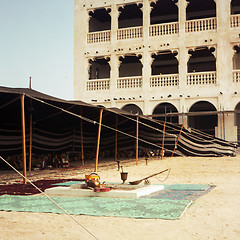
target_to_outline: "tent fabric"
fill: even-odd
[[[29,149],[30,120],[30,115],[32,112],[33,126],[32,124],[33,133],[32,148],[33,154],[43,154],[69,152],[80,154],[81,150],[81,133],[83,138],[84,155],[85,159],[94,159],[95,156],[100,110],[103,109],[101,138],[100,145],[100,158],[113,157],[115,152],[116,124],[117,121],[117,140],[118,156],[124,158],[135,157],[136,139],[136,126],[137,116],[139,119],[139,156],[144,156],[144,152],[148,149],[152,150],[157,155],[161,155],[163,135],[164,135],[164,147],[165,155],[171,155],[174,150],[176,156],[213,156],[234,155],[237,146],[228,142],[203,133],[194,129],[189,130],[179,125],[165,122],[165,132],[163,132],[164,126],[164,122],[151,119],[143,116],[139,116],[114,108],[106,109],[106,108],[85,103],[81,101],[68,101],[50,96],[31,89],[19,88],[12,88],[0,87],[0,154],[6,157],[22,153],[21,107],[20,97],[25,94],[24,108],[25,106],[26,140],[27,149]],[[82,134],[81,131],[81,123],[82,125]]]

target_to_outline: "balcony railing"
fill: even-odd
[[[149,33],[150,37],[166,35],[178,34],[179,30],[179,25],[176,21],[175,23],[159,24],[155,25],[151,25],[149,28]]]
[[[240,83],[240,69],[236,70],[233,70],[233,82],[238,83]]]
[[[117,34],[117,40],[132,39],[138,38],[142,38],[143,35],[142,26],[139,27],[129,28],[118,29]]]
[[[215,71],[213,72],[206,72],[188,73],[187,76],[187,85],[212,85],[216,84],[216,73]]]
[[[236,28],[240,27],[240,14],[236,15],[232,15],[231,18],[231,28]]]
[[[87,81],[87,90],[89,91],[104,90],[108,90],[110,87],[110,79],[99,79],[97,80],[91,80]]]
[[[87,43],[94,43],[105,42],[109,42],[111,39],[111,32],[109,29],[108,31],[104,31],[96,32],[88,33],[87,38]]]
[[[136,76],[138,77],[129,77],[119,78],[117,81],[117,88],[120,89],[124,89],[137,88],[141,88],[142,86],[142,77],[140,76]]]
[[[162,75],[152,76],[150,79],[150,87],[167,87],[178,86],[179,84],[179,75],[177,74],[170,74],[172,75],[168,74],[170,75]]]
[[[215,18],[200,19],[187,21],[185,24],[187,34],[189,32],[195,32],[206,31],[215,30],[217,27],[216,22],[216,18],[214,17]]]

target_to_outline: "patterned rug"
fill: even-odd
[[[51,197],[55,201],[70,214],[82,215],[101,216],[127,217],[130,218],[155,218],[172,220],[179,219],[181,216],[194,200],[212,190],[216,186],[204,185],[184,185],[179,184],[175,185],[165,185],[165,189],[156,193],[141,198],[135,199],[104,198],[100,197],[87,197],[83,198],[77,197]],[[64,213],[44,196],[24,196],[2,195],[0,198],[0,210],[5,211],[37,212],[50,213]],[[62,185],[72,185],[68,182],[60,183]],[[56,186],[55,183],[51,182],[51,186]]]

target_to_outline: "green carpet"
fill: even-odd
[[[191,204],[192,200],[154,199],[143,198],[135,199],[121,199],[90,197],[86,198],[72,197],[51,197],[55,201],[70,214],[79,215],[106,216],[137,218],[167,219],[171,220],[178,219],[183,213],[186,208]],[[0,210],[7,211],[35,212],[54,213],[63,213],[62,211],[44,196],[16,196],[4,195],[0,197]]]

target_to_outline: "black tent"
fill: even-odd
[[[98,146],[98,138],[101,136],[100,147],[99,153],[101,158],[113,157],[117,158],[116,151],[117,150],[118,157],[134,157],[139,155],[143,156],[146,149],[150,150],[161,155],[164,149],[165,155],[209,156],[235,155],[236,145],[203,133],[193,129],[190,131],[179,125],[153,120],[143,116],[134,115],[118,109],[107,109],[103,107],[99,107],[79,101],[68,101],[50,96],[31,89],[0,87],[0,154],[4,157],[22,153],[23,140],[22,135],[22,123],[21,116],[22,112],[21,107],[24,107],[26,142],[27,154],[30,146],[34,154],[42,154],[67,152],[76,153],[83,159],[83,153],[86,160],[95,158]],[[99,133],[99,122],[102,127],[100,136]],[[102,119],[101,124],[99,120],[102,113]]]

